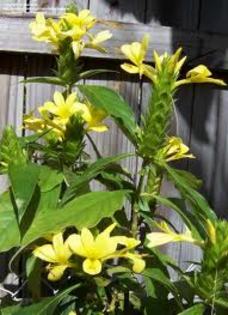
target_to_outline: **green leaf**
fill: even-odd
[[[209,219],[212,221],[216,220],[216,218],[217,218],[215,213],[211,208],[205,198],[197,191],[193,188],[192,189],[191,181],[188,180],[185,175],[186,175],[185,172],[181,171],[182,170],[177,170],[167,165],[164,165],[165,168],[168,174],[169,179],[173,181],[175,185],[179,190],[184,197],[190,202],[193,208],[196,217],[201,221],[206,221],[204,220]]]
[[[0,252],[7,251],[12,248],[20,245],[20,233],[19,228],[16,217],[10,197],[8,192],[6,192],[0,196],[0,236],[1,234],[0,243]]]
[[[2,314],[3,315],[9,315],[7,314],[14,315],[33,315],[31,314],[38,315],[54,315],[57,307],[60,302],[72,291],[76,289],[80,286],[80,284],[76,284],[53,297],[44,298],[41,302],[33,304],[30,306],[24,306],[26,307],[21,306],[20,308],[17,306],[4,309],[1,310]],[[11,310],[11,313],[8,312]],[[9,311],[6,310],[8,309]]]
[[[97,86],[93,85],[77,85],[82,94],[95,106],[107,112],[115,121],[129,139],[136,145],[137,140],[136,138],[136,134],[138,127],[136,123],[134,113],[130,107],[118,93],[106,87]]]
[[[3,308],[0,310],[0,314],[3,315],[11,315],[15,314],[16,311],[20,310],[21,306],[17,304],[18,305],[15,305]]]
[[[7,172],[9,163],[10,164],[19,165],[26,164],[26,157],[24,152],[20,143],[20,139],[17,136],[13,128],[12,127],[8,127],[4,129],[1,141],[0,142],[0,170],[2,173]]]
[[[116,162],[128,157],[132,155],[133,154],[121,154],[113,157],[101,158],[97,160],[97,161],[93,163],[84,171],[82,175],[75,175],[75,177],[73,181],[71,180],[70,186],[65,193],[61,204],[64,204],[73,198],[77,195],[77,191],[83,186],[88,183],[93,179],[106,168],[110,165]]]
[[[52,84],[56,85],[65,86],[65,84],[61,79],[57,77],[48,76],[46,77],[35,77],[21,81],[21,83],[39,83]]]
[[[117,71],[105,69],[93,69],[95,70],[91,70],[85,71],[81,73],[80,72],[79,78],[82,79],[87,79],[91,77],[99,74],[108,73],[118,73]]]
[[[126,193],[126,191],[116,191],[112,192],[93,192],[86,194],[74,199],[65,206],[59,209],[51,209],[47,211],[38,213],[29,229],[25,235],[22,242],[25,245],[43,236],[51,233],[58,232],[69,226],[75,226],[79,229],[85,227],[89,228],[98,224],[103,218],[112,217],[114,213],[122,207]]]
[[[14,165],[9,165],[9,176],[12,188],[13,195],[17,208],[18,214],[17,212],[19,223],[22,219],[31,200],[38,182],[40,170],[39,166],[35,164],[30,164],[26,165],[20,165],[22,166]]]
[[[201,304],[196,304],[198,305],[195,305],[184,311],[180,313],[177,314],[179,315],[203,315],[205,311],[206,307],[205,309],[205,305]]]
[[[176,301],[181,308],[182,306],[181,301],[179,295],[178,289],[176,287],[161,269],[157,268],[148,268],[143,272],[143,276],[146,277],[148,277],[153,280],[159,283],[165,287],[168,291],[172,293]]]
[[[28,283],[27,284],[28,290],[32,296],[32,298],[37,300],[40,298],[41,294],[41,288],[42,276],[43,268],[42,261],[36,257],[32,254],[28,257],[26,261],[26,274]]]
[[[46,192],[41,192],[40,194],[39,205],[38,203],[37,213],[41,211],[48,211],[49,209],[53,209],[57,207],[58,206],[61,190],[61,185],[59,185]]]
[[[45,165],[40,167],[39,182],[41,192],[47,192],[51,190],[62,183],[64,178],[63,173],[62,173],[58,170],[56,170],[52,169]]]

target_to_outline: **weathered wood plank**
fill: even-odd
[[[214,96],[211,105],[216,108],[216,115],[217,119],[216,124],[216,135],[214,139],[214,143],[213,148],[214,150],[213,167],[212,171],[210,193],[211,201],[218,215],[223,217],[228,218],[228,196],[227,192],[228,174],[228,117],[228,91],[220,91],[217,96],[217,100]]]
[[[193,172],[203,179],[203,193],[209,200],[218,215],[227,217],[228,200],[226,190],[225,188],[228,177],[227,170],[227,124],[227,91],[224,91],[209,87],[201,88],[196,89],[195,103],[194,101],[192,124],[191,146],[193,151],[197,157],[196,161],[191,161],[190,168]]]
[[[12,125],[20,136],[22,129],[21,131],[22,120],[24,88],[22,84],[18,83],[24,78],[24,57],[22,56],[5,55],[1,54],[0,57],[0,85],[1,89],[0,108],[0,137],[4,128],[8,125]],[[8,263],[10,258],[10,254],[1,254],[0,257],[1,272],[0,281],[0,288],[6,284],[11,285],[11,289],[16,287],[18,283],[18,279],[12,274],[8,274]],[[8,181],[6,175],[0,175],[0,194],[6,190],[8,186]],[[5,296],[5,292],[0,289],[0,298]]]
[[[0,57],[0,84],[1,88],[0,109],[0,133],[7,124],[10,124],[14,126],[19,134],[21,133],[22,118],[23,104],[23,84],[20,84],[20,82],[23,78],[24,56],[17,56],[9,55],[9,56],[1,54]]]
[[[171,27],[152,26],[143,24],[125,23],[117,22],[114,26],[110,26],[113,34],[113,38],[107,41],[106,45],[108,49],[108,54],[102,55],[102,58],[111,59],[123,59],[124,57],[118,48],[123,44],[129,42],[141,40],[141,39],[145,33],[149,33],[151,36],[151,40],[149,50],[155,49],[159,52],[171,52],[177,47],[181,46],[184,48],[184,52],[188,55],[190,60],[206,54],[206,57],[199,59],[200,63],[206,61],[209,66],[218,70],[227,69],[228,67],[228,58],[226,52],[228,48],[228,41],[227,36],[221,35],[217,35],[178,30],[175,31],[175,37]],[[31,36],[28,26],[34,16],[30,14],[26,14],[24,18],[16,14],[17,18],[10,16],[0,16],[0,27],[2,31],[0,34],[0,51],[48,54],[51,54],[51,50],[50,46],[44,43],[34,41]],[[89,51],[87,49],[85,56],[95,57],[101,58],[101,54],[93,50]],[[98,24],[95,31],[99,31],[108,28],[104,25]],[[146,60],[151,61],[151,55],[148,55]],[[207,55],[209,52],[212,54]]]
[[[146,6],[146,0],[140,0],[142,1],[134,0],[129,1],[123,0],[116,1],[110,0],[102,0],[98,1],[94,0],[90,0],[90,9],[98,18],[116,21],[127,22],[131,22],[144,21],[144,17]]]
[[[13,12],[11,13],[20,12],[26,12],[27,6],[27,1],[25,0],[6,0],[8,1],[1,0],[0,3],[0,11],[1,15],[2,13]]]
[[[203,191],[207,198],[210,198],[210,194],[211,184],[214,179],[213,178],[214,153],[216,141],[217,116],[217,109],[219,98],[219,92],[216,88],[199,86],[195,88],[195,98],[193,104],[193,111],[191,131],[191,143],[190,143],[193,154],[197,157],[195,160],[191,160],[189,164],[190,169],[196,174],[204,180]]]
[[[147,0],[146,17],[146,22],[152,24],[157,24],[165,26],[177,27],[183,29],[194,30],[197,28],[199,15],[199,0],[190,0],[186,1],[178,0],[169,1],[165,0]],[[175,37],[175,29],[173,29],[174,35]]]
[[[47,101],[53,99],[53,95],[57,87],[53,85],[49,84],[33,83],[26,83],[26,93],[25,108],[26,114],[37,109],[37,107],[41,106]],[[31,77],[38,76],[46,76],[52,74],[52,69],[54,66],[54,59],[49,56],[44,56],[40,55],[38,56],[29,56],[27,60],[27,66],[26,77],[27,79]]]
[[[164,27],[150,26],[142,24],[124,23],[115,23],[116,27],[112,27],[113,38],[106,43],[109,53],[102,56],[103,58],[116,59],[123,59],[124,57],[118,48],[123,44],[134,41],[141,40],[141,39],[145,33],[151,34],[150,51],[155,48],[156,48],[158,52],[163,52],[165,51],[170,52],[174,49],[172,48],[180,45],[185,48],[185,52],[193,58],[196,57],[194,49],[194,55],[191,54],[193,47],[198,47],[199,43],[199,38],[195,33],[179,31],[176,34],[175,41],[173,41],[172,33],[172,29],[168,27]],[[2,31],[0,34],[0,51],[25,52],[31,53],[50,54],[51,52],[49,45],[39,42],[33,40],[29,31],[29,24],[33,18],[27,14],[25,18],[19,17],[15,18],[7,16],[0,18],[0,26]],[[86,56],[102,58],[101,54],[93,50],[85,53]],[[98,24],[95,30],[96,32],[102,30],[108,26]],[[151,55],[148,55],[147,61],[151,61]]]
[[[204,31],[213,33],[228,34],[228,21],[227,17],[228,7],[228,2],[225,0],[214,1],[212,0],[202,0],[201,3],[200,21],[200,25],[199,25],[201,30]]]
[[[70,3],[70,1],[68,0],[30,0],[29,8],[29,12],[45,12],[49,14],[59,15],[60,14],[64,12],[65,10],[66,5]],[[88,0],[78,0],[74,2],[76,2],[79,9],[86,8],[87,8],[88,4]]]

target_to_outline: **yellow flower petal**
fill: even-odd
[[[98,125],[96,126],[91,126],[87,129],[90,131],[100,132],[104,132],[108,130],[108,127],[105,125]]]
[[[207,78],[205,77],[210,77],[212,74],[210,70],[204,65],[198,65],[198,66],[194,68],[187,72],[186,77],[188,78],[192,78],[197,76],[201,76]]]
[[[209,219],[207,221],[207,233],[210,240],[212,244],[215,244],[216,242],[216,231],[215,227]]]
[[[63,95],[58,91],[57,90],[54,94],[53,98],[56,105],[60,107],[61,105],[65,103],[65,101]]]
[[[33,252],[34,255],[42,260],[46,261],[47,262],[54,263],[58,261],[57,257],[52,245],[51,244],[47,244],[36,248]]]
[[[100,273],[102,269],[102,265],[100,261],[101,260],[97,260],[88,259],[84,260],[83,265],[83,270],[84,272],[89,274],[91,275],[95,275]]]
[[[76,234],[73,234],[68,237],[67,241],[66,241],[73,253],[80,256],[85,257],[87,256],[87,253],[81,241],[81,236]]]
[[[197,65],[199,66],[195,67],[189,71],[188,71],[186,75],[186,79],[180,80],[176,82],[175,86],[177,87],[184,84],[195,83],[211,83],[219,85],[225,86],[226,84],[223,80],[211,78],[212,74],[211,72],[206,66],[202,65]]]
[[[64,272],[68,267],[68,265],[58,265],[60,266],[55,266],[48,268],[49,270],[48,276],[48,280],[53,281],[57,281],[63,276]]]
[[[81,232],[81,241],[84,247],[85,247],[88,254],[93,250],[95,243],[94,238],[91,232],[87,228],[83,228]]]
[[[143,272],[143,271],[145,268],[146,264],[144,260],[140,258],[134,258],[134,263],[132,268],[135,273],[139,273]]]
[[[71,93],[67,98],[65,102],[66,104],[66,105],[70,107],[71,106],[76,102],[77,98],[77,96],[75,92]]]
[[[134,248],[140,244],[140,241],[133,238],[126,237],[124,236],[117,236],[115,237],[118,243],[125,246],[127,249],[131,249]]]
[[[147,238],[149,241],[148,245],[146,245],[150,248],[159,246],[172,242],[174,242],[176,239],[175,235],[170,235],[165,233],[159,232],[153,232],[149,234],[147,234]]]
[[[146,265],[145,262],[139,254],[129,253],[129,252],[127,253],[121,257],[129,259],[133,262],[132,270],[136,273],[140,273],[144,270]]]
[[[91,44],[96,45],[97,45],[111,38],[112,37],[112,33],[108,30],[104,30],[106,31],[102,31],[96,34],[91,43]]]
[[[66,263],[65,262],[69,259],[72,254],[70,250],[67,245],[64,244],[63,237],[62,233],[59,233],[53,236],[53,247],[56,253],[56,255],[58,258],[58,262]]]
[[[125,71],[132,74],[136,74],[140,72],[138,71],[140,71],[138,67],[128,63],[125,63],[121,65],[121,68]]]
[[[73,41],[72,44],[72,48],[76,59],[79,58],[85,46],[85,43],[80,41]]]

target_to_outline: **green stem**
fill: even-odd
[[[98,159],[102,158],[102,156],[99,151],[95,143],[91,137],[87,132],[86,135],[92,146],[92,147],[96,154]]]
[[[216,298],[217,284],[217,279],[218,275],[217,268],[216,269],[214,283],[214,289],[212,301],[211,311],[211,315],[214,315],[215,311],[215,302]]]
[[[163,172],[160,166],[154,165],[152,165],[150,171],[149,169],[147,184],[147,192],[153,196],[154,195],[156,195],[160,193],[163,175]],[[149,202],[149,206],[153,214],[155,212],[157,203],[156,199],[152,197],[150,201]]]
[[[67,85],[66,89],[67,95],[68,97],[72,92],[72,85]]]
[[[139,180],[138,185],[137,187],[135,196],[132,203],[132,218],[131,229],[133,237],[135,238],[137,237],[138,229],[138,223],[139,219],[138,210],[138,203],[140,199],[141,192],[143,187],[144,177],[145,176],[141,174]],[[144,160],[141,168],[141,172],[143,171],[146,165],[146,163]]]

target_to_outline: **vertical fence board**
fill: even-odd
[[[152,24],[156,24],[181,28],[195,30],[198,23],[199,5],[199,0],[190,0],[186,1],[178,0],[169,1],[165,0],[147,0],[146,18],[146,22]]]
[[[24,89],[23,84],[18,83],[23,79],[24,60],[24,56],[14,56],[0,55],[0,85],[1,89],[0,108],[0,136],[5,126],[9,125],[13,126],[19,135],[21,134],[22,118],[23,109]],[[0,257],[1,272],[0,281],[0,288],[3,286],[8,286],[12,289],[18,284],[17,280],[13,274],[8,274],[8,264],[10,257],[10,253],[5,254],[1,254]],[[0,175],[0,193],[4,192],[7,188],[8,184],[7,177],[3,175]],[[0,298],[5,295],[4,291],[0,290]]]
[[[35,110],[36,114],[37,107],[42,106],[46,100],[47,101],[52,100],[54,92],[57,88],[51,84],[33,83],[27,83],[26,86],[26,113],[28,113]],[[45,56],[39,55],[41,56],[29,56],[27,60],[27,70],[26,77],[28,78],[36,76],[46,76],[51,75],[51,70],[54,65],[54,59],[50,56]]]
[[[200,24],[200,29],[203,31],[217,33],[224,34],[228,34],[228,21],[227,17],[228,7],[228,2],[225,0],[214,1],[212,0],[201,0]]]
[[[211,181],[211,195],[212,203],[214,206],[218,215],[223,217],[228,218],[228,196],[227,192],[228,182],[228,159],[227,161],[228,153],[228,95],[228,91],[221,91],[219,97],[218,101],[214,100],[217,111],[217,115],[218,119],[217,124],[216,141],[214,146],[214,150],[213,171]]]

